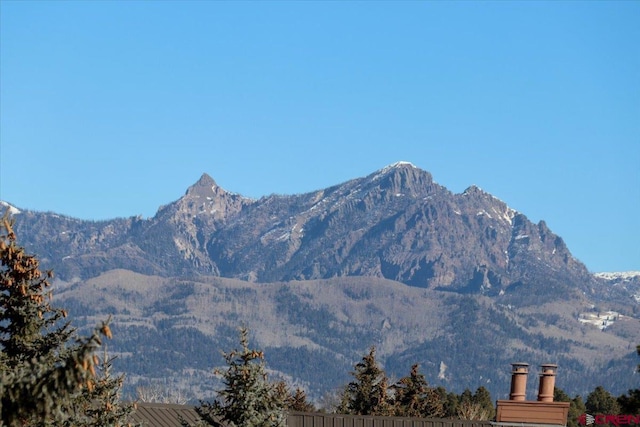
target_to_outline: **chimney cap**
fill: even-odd
[[[512,366],[514,370],[519,368],[523,368],[528,369],[529,365],[528,363],[521,362],[517,362],[515,363],[511,363]]]
[[[541,376],[555,376],[557,371],[557,364],[544,364],[540,365],[541,370],[540,373]]]

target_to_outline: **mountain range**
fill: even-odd
[[[458,392],[483,385],[498,399],[508,393],[510,362],[559,363],[558,386],[571,393],[586,394],[599,384],[618,394],[638,385],[634,347],[640,340],[640,273],[595,275],[573,257],[561,237],[554,234],[543,221],[536,223],[475,185],[456,195],[435,182],[429,173],[403,161],[361,178],[305,194],[268,196],[253,200],[224,190],[206,173],[179,199],[159,208],[153,218],[130,217],[103,221],[87,221],[47,212],[26,211],[3,202],[14,213],[15,229],[22,245],[56,273],[56,302],[68,309],[81,331],[107,316],[112,316],[115,336],[109,350],[118,356],[116,367],[127,374],[128,386],[160,382],[198,398],[212,395],[218,382],[211,369],[223,362],[219,352],[237,346],[237,327],[248,326],[256,345],[264,349],[272,373],[304,388],[316,399],[350,381],[349,371],[370,346],[376,346],[381,363],[392,377],[405,376],[413,363],[419,363],[429,382]]]

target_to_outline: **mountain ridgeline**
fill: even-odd
[[[535,224],[500,200],[474,186],[457,195],[434,182],[430,174],[406,162],[398,162],[370,175],[306,194],[268,196],[255,200],[223,190],[205,173],[180,199],[161,207],[153,218],[132,217],[96,222],[25,210],[14,215],[17,234],[28,251],[39,255],[42,265],[55,271],[59,286],[58,297],[81,325],[103,315],[113,314],[120,368],[136,381],[172,378],[176,387],[189,387],[197,398],[212,390],[202,376],[193,376],[194,369],[205,372],[221,360],[215,353],[232,345],[238,325],[248,326],[266,352],[272,369],[317,397],[349,381],[350,366],[373,344],[390,374],[405,376],[412,363],[420,363],[429,381],[452,388],[487,386],[497,398],[508,392],[509,362],[560,363],[559,386],[582,394],[600,383],[622,393],[635,384],[633,351],[640,340],[638,291],[640,280],[610,285],[605,278],[593,276],[543,221]],[[615,311],[616,322],[604,330],[579,321],[585,311],[599,315],[605,310]]]
[[[259,282],[324,279],[347,276],[380,277],[419,287],[494,293],[507,292],[515,285],[542,286],[560,286],[564,291],[594,289],[594,281],[584,265],[573,258],[561,238],[553,234],[544,223],[534,224],[500,200],[474,186],[459,194],[453,194],[433,181],[430,174],[409,164],[397,163],[366,177],[312,193],[288,196],[273,195],[253,200],[222,190],[206,173],[178,200],[160,208],[154,218],[134,218],[92,222],[33,212],[23,212],[16,227],[34,252],[44,257],[62,280],[86,279],[115,268],[125,268],[139,273],[165,276],[210,275]]]

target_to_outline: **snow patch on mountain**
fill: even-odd
[[[406,161],[398,161],[383,168],[376,172],[376,174],[372,177],[372,181],[379,179],[384,175],[394,169],[404,166],[408,166],[412,168],[417,169],[415,165],[410,162]]]
[[[606,272],[594,273],[594,276],[602,279],[609,280],[628,280],[636,277],[640,277],[640,271],[630,271],[626,272]]]
[[[7,209],[10,214],[13,215],[19,214],[22,212],[17,208],[4,201],[0,201],[0,206]]]

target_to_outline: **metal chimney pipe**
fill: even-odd
[[[526,386],[528,371],[528,363],[512,363],[512,369],[511,388],[510,393],[509,400],[516,401],[526,401]]]
[[[557,364],[542,364],[541,369],[538,396],[537,400],[541,402],[553,402],[554,393],[555,381],[557,370]]]

